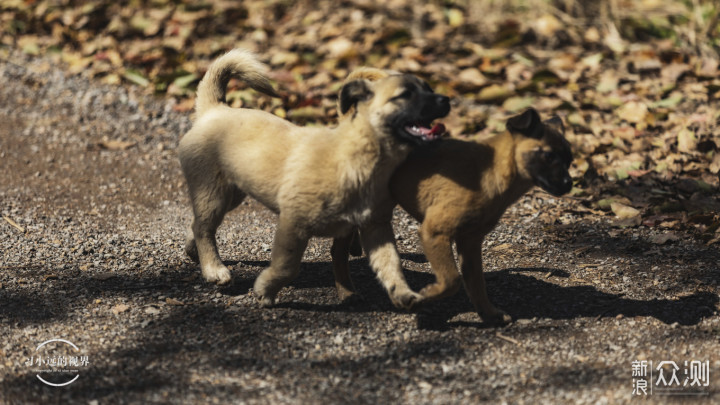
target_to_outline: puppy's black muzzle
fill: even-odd
[[[434,119],[446,116],[450,111],[450,101],[449,97],[442,95],[438,95],[434,94],[429,96],[422,109],[421,114],[423,117],[427,117],[430,122]]]

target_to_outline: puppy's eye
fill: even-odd
[[[553,161],[556,157],[556,155],[554,152],[550,151],[543,151],[542,154],[542,159],[547,162]]]
[[[398,95],[392,98],[393,100],[398,99],[408,99],[412,97],[412,91],[408,89],[406,89]]]

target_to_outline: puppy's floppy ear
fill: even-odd
[[[547,120],[546,119],[543,123],[547,126],[555,130],[562,135],[564,135],[564,126],[562,120],[559,116],[556,115]]]
[[[345,114],[351,107],[356,106],[358,102],[369,99],[373,94],[369,80],[360,79],[358,80],[354,80],[347,83],[343,86],[340,92],[340,110],[341,114]]]
[[[509,131],[522,134],[529,137],[537,138],[542,137],[541,124],[540,116],[536,110],[532,108],[526,109],[526,111],[519,115],[509,118],[506,124],[506,127]]]

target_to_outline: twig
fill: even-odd
[[[502,333],[498,332],[497,331],[496,336],[502,339],[512,343],[519,346],[522,346],[522,343],[515,339],[501,334]]]
[[[13,220],[10,218],[6,216],[3,216],[3,219],[9,223],[9,224],[17,229],[22,233],[24,234],[25,233],[25,229],[18,224]]]

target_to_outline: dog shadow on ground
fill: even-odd
[[[676,299],[665,298],[641,299],[626,298],[622,293],[617,294],[602,291],[591,285],[562,286],[532,275],[550,275],[563,278],[570,276],[565,270],[549,268],[510,268],[485,273],[490,299],[498,307],[509,313],[514,320],[538,318],[553,319],[598,318],[623,317],[653,317],[667,324],[693,325],[699,323],[704,317],[711,316],[719,300],[716,294],[699,292]],[[340,302],[318,303],[312,296],[312,290],[321,287],[333,287],[333,278],[329,263],[316,263],[304,265],[299,277],[289,285],[294,291],[279,301],[276,307],[292,309],[323,312],[333,312],[400,311],[393,307],[386,293],[376,280],[365,259],[351,260],[351,274],[359,296],[347,302]],[[454,296],[425,304],[416,312],[418,328],[441,330],[457,326],[487,327],[478,315],[473,315],[478,321],[452,320],[461,313],[475,312],[465,292],[461,290]],[[405,270],[405,275],[410,286],[416,291],[435,280],[431,273]],[[404,259],[424,261],[424,255],[403,255]]]
[[[538,318],[552,319],[627,317],[653,317],[667,324],[694,325],[713,313],[713,309],[720,300],[717,294],[698,292],[675,299],[658,294],[652,299],[635,299],[619,294],[602,291],[591,285],[562,286],[545,280],[543,276],[549,274],[556,278],[569,276],[564,270],[548,268],[510,268],[485,273],[489,296],[494,305],[510,314],[514,320]],[[194,295],[191,288],[214,289],[227,298],[249,294],[258,273],[268,265],[268,261],[226,261],[232,270],[233,280],[229,285],[217,287],[204,282],[196,265],[189,263],[158,275],[137,277],[126,274],[117,274],[107,278],[99,278],[79,272],[67,275],[68,270],[62,271],[58,279],[45,281],[54,288],[39,291],[28,288],[3,294],[0,307],[0,318],[25,324],[59,320],[66,318],[73,305],[57,305],[65,300],[55,291],[66,291],[80,301],[110,296],[150,295],[158,290],[167,294]],[[336,312],[403,312],[393,306],[387,294],[377,281],[365,258],[350,260],[350,271],[358,293],[358,297],[341,302],[335,293],[331,262],[307,262],[302,264],[300,276],[281,291],[275,308],[329,313]],[[457,315],[475,312],[465,292],[461,290],[454,296],[425,304],[416,311],[418,328],[440,330],[460,326],[488,327],[478,315]],[[416,291],[435,280],[431,273],[405,270],[405,275],[411,288]],[[423,263],[426,257],[419,254],[402,254],[403,259]]]
[[[717,295],[707,292],[698,292],[678,299],[656,298],[647,300],[627,298],[622,295],[604,292],[590,285],[570,286],[563,286],[544,281],[530,275],[532,273],[562,275],[562,270],[547,268],[513,268],[487,273],[488,294],[494,305],[510,314],[514,320],[529,319],[551,319],[556,320],[582,318],[613,318],[619,315],[630,318],[635,317],[652,317],[666,324],[695,325],[704,318],[713,314],[713,309],[719,300]],[[418,328],[440,330],[458,326],[468,326],[487,327],[477,315],[477,321],[455,321],[451,319],[464,312],[474,311],[463,290],[453,297],[428,304],[417,314]]]

